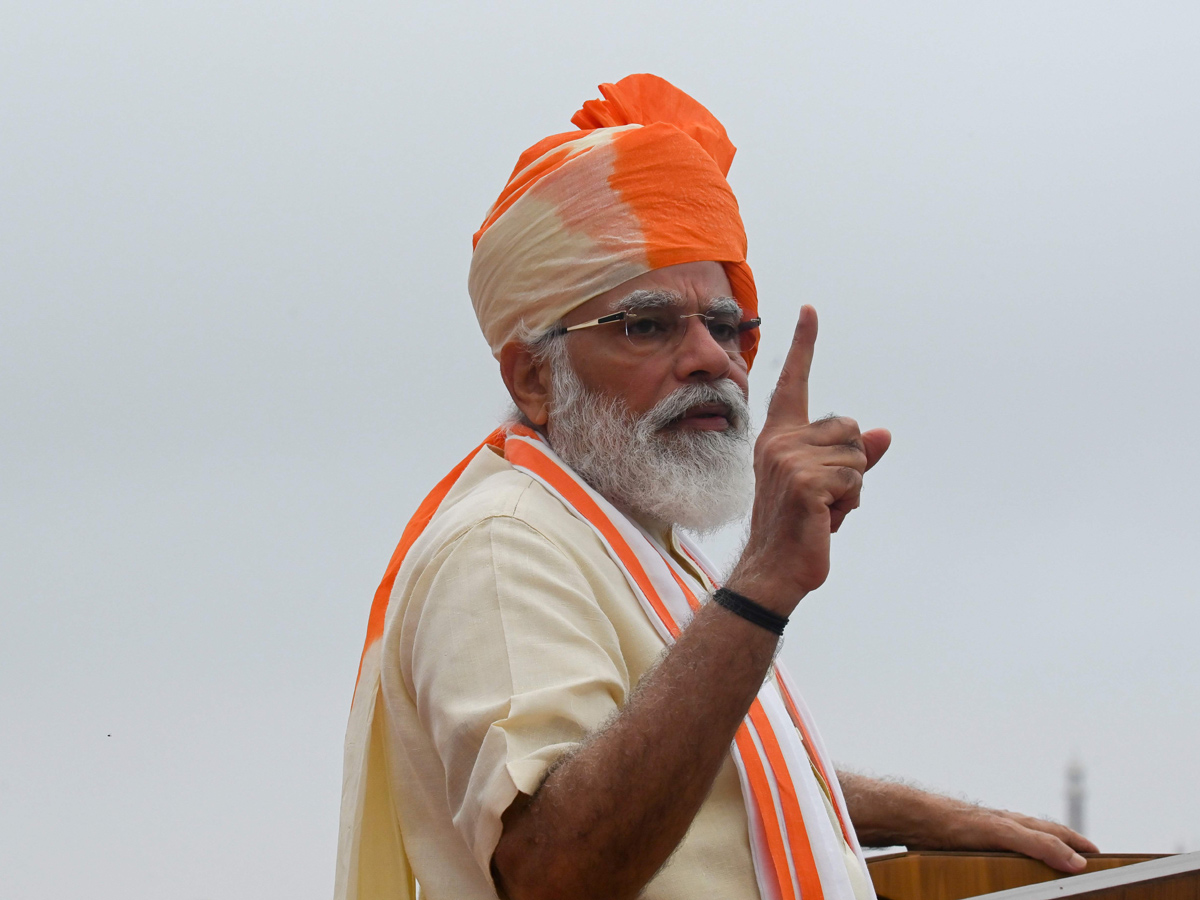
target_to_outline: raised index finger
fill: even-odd
[[[774,420],[786,420],[795,424],[809,425],[808,384],[818,327],[816,311],[811,305],[803,305],[788,353],[768,407],[767,422]]]

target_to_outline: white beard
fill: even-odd
[[[712,531],[747,514],[753,499],[752,441],[748,407],[740,389],[731,379],[686,385],[664,398],[642,416],[633,416],[623,401],[588,390],[577,378],[564,351],[551,354],[553,399],[547,431],[550,444],[559,456],[600,494],[626,513],[663,524],[672,524],[700,533]],[[669,428],[693,406],[714,402],[728,405],[730,427],[724,431],[677,430]]]

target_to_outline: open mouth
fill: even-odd
[[[673,423],[676,427],[691,428],[701,430],[723,430],[731,426],[731,408],[725,403],[708,403],[691,407]]]

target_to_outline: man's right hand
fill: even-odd
[[[737,730],[769,672],[777,646],[774,635],[710,602],[699,610],[664,657],[639,682],[621,712],[558,763],[531,799],[520,798],[506,813],[491,865],[500,895],[522,900],[550,898],[636,898],[685,836],[727,757]],[[828,570],[829,535],[858,501],[862,473],[882,455],[891,437],[885,430],[863,433],[848,419],[808,422],[807,384],[816,334],[815,310],[805,307],[755,451],[757,484],[750,539],[729,587],[786,615],[806,593],[823,583]]]
[[[837,531],[846,515],[858,506],[864,473],[882,457],[892,440],[886,428],[861,432],[854,419],[839,417],[809,421],[808,384],[817,333],[817,316],[813,306],[802,307],[790,349],[768,408],[766,420],[755,445],[754,458],[756,484],[749,539],[727,587],[782,615],[788,615],[806,594],[823,584],[829,572],[830,535]]]

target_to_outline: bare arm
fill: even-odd
[[[740,723],[761,686],[778,644],[775,636],[712,603],[701,609],[660,663],[643,680],[619,715],[552,771],[533,798],[519,797],[504,815],[502,835],[493,856],[492,871],[498,888],[513,900],[545,898],[634,898],[670,855],[685,834],[716,777]],[[887,432],[862,433],[851,419],[808,422],[807,385],[816,333],[816,312],[805,306],[755,451],[756,491],[749,542],[728,586],[785,616],[828,574],[829,535],[857,504],[863,472],[887,450]]]
[[[879,780],[856,774],[839,772],[838,776],[855,829],[864,844],[875,846],[902,844],[912,849],[967,850],[1004,850],[1018,852],[1041,860],[1062,872],[1079,872],[1087,864],[1078,852],[1098,852],[1093,843],[1065,826],[1042,819],[986,808],[891,781]]]
[[[532,799],[514,804],[505,815],[503,835],[492,860],[498,887],[510,898],[635,897],[681,841],[715,779],[740,723],[764,679],[776,647],[775,636],[711,603],[700,611],[659,665],[642,680],[632,698],[611,723],[555,768]]]

